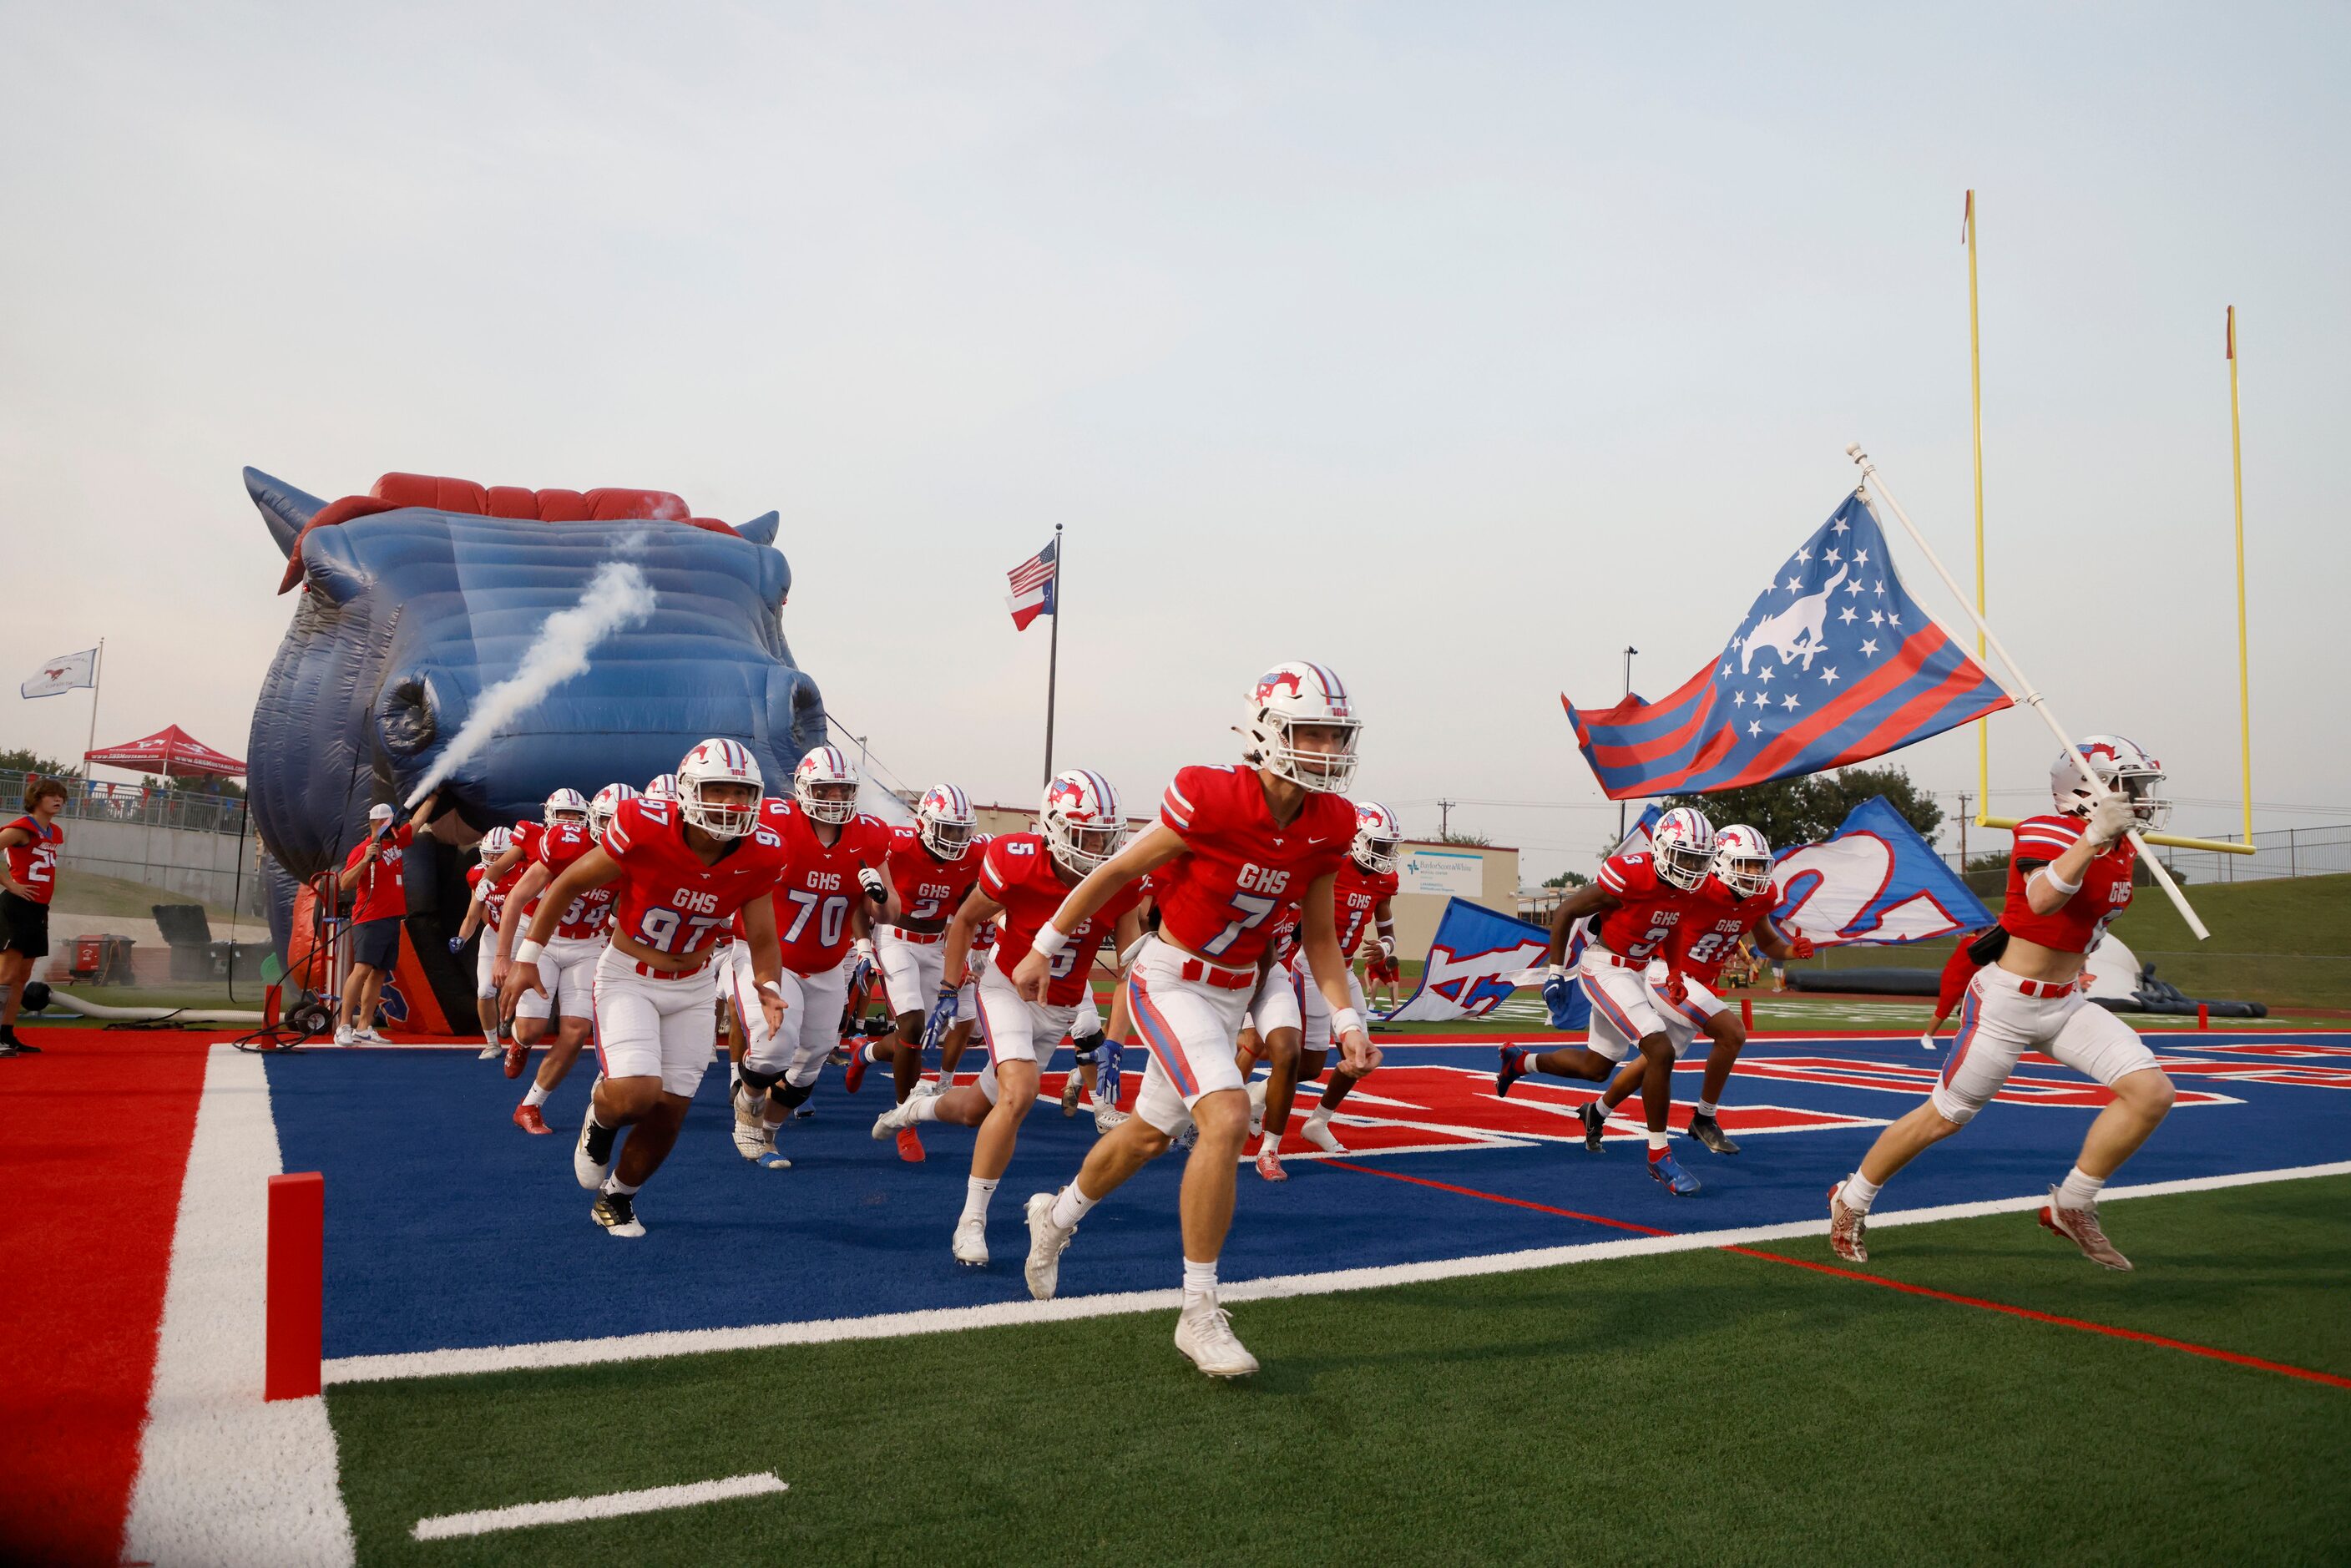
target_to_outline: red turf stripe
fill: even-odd
[[[12,1561],[113,1564],[118,1559],[152,1380],[173,1232],[205,1062],[206,1040],[171,1032],[22,1029],[45,1053],[0,1063],[0,1145],[8,1152],[9,1195],[0,1212],[0,1254],[10,1261],[0,1286],[0,1321],[8,1330],[11,1371],[0,1386],[0,1552]]]
[[[2335,1387],[2351,1389],[2350,1378],[2158,1335],[1945,1291],[1835,1266],[1740,1246],[1728,1246],[1711,1249],[1776,1262],[1840,1278],[1875,1284],[1921,1297],[1991,1311],[2035,1322],[2152,1345]],[[1345,1161],[1325,1160],[1324,1166],[1654,1236],[1671,1236],[1675,1232]]]

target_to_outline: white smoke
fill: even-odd
[[[558,685],[589,669],[590,652],[608,636],[645,621],[655,608],[656,595],[642,570],[633,564],[610,560],[600,566],[578,604],[550,615],[514,674],[483,693],[466,721],[407,802],[412,810],[482,747],[502,726],[540,700]]]

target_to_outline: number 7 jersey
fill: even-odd
[[[1180,770],[1163,796],[1159,820],[1185,839],[1186,852],[1155,873],[1154,892],[1163,935],[1186,949],[1223,965],[1248,968],[1263,954],[1283,905],[1298,905],[1314,881],[1335,871],[1350,851],[1356,829],[1355,807],[1337,793],[1310,792],[1298,817],[1287,825],[1275,823],[1255,768],[1229,766],[1191,766]]]

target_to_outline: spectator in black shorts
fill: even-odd
[[[0,829],[0,1058],[38,1052],[40,1049],[17,1040],[14,1027],[34,962],[48,955],[47,916],[55,883],[56,859],[65,837],[56,820],[68,795],[68,787],[58,779],[27,776],[23,800],[26,814]]]
[[[403,876],[404,852],[431,812],[438,795],[421,802],[409,822],[395,824],[395,810],[387,802],[371,808],[368,837],[351,851],[339,879],[339,888],[354,895],[350,928],[352,964],[346,984],[335,1040],[340,1045],[389,1043],[373,1027],[385,977],[397,965],[401,930],[407,912]]]

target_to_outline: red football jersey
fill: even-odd
[[[27,814],[5,826],[24,831],[27,835],[27,842],[9,845],[6,852],[11,876],[30,893],[30,902],[47,905],[54,891],[56,856],[65,838],[61,824],[44,829],[37,819]]]
[[[743,905],[773,890],[785,867],[783,839],[764,821],[714,863],[705,866],[683,840],[683,821],[673,801],[639,797],[623,801],[604,831],[602,848],[622,867],[614,929],[643,946],[665,953],[684,955],[705,951]]]
[[[380,919],[404,917],[407,912],[403,879],[404,850],[413,840],[413,825],[402,821],[382,838],[378,854],[352,887],[353,906],[350,918],[354,925]],[[347,855],[345,869],[360,863],[370,841],[363,839]]]
[[[890,850],[890,830],[876,818],[860,814],[841,824],[832,845],[820,842],[814,826],[792,801],[771,798],[761,803],[761,828],[776,836],[782,848],[785,869],[776,886],[775,907],[783,966],[801,975],[820,973],[839,966],[852,938],[849,914],[853,904],[866,897],[857,877],[860,867],[880,868]]]
[[[1709,874],[1696,894],[1687,916],[1676,929],[1667,950],[1669,966],[1677,972],[1710,986],[1719,977],[1722,968],[1737,950],[1740,939],[1762,922],[1775,904],[1776,892],[1768,891],[1742,899],[1717,876]]]
[[[613,906],[616,884],[610,883],[587,890],[575,897],[562,914],[553,935],[556,939],[579,940],[603,936]],[[562,822],[539,834],[534,859],[548,869],[549,884],[597,843],[583,826]],[[526,921],[535,914],[540,901],[536,895],[521,915]]]
[[[977,835],[956,859],[942,861],[922,843],[918,831],[910,825],[888,829],[887,873],[894,886],[904,919],[926,924],[943,921],[952,916],[979,876],[988,841],[986,836]]]
[[[2126,837],[2093,859],[2084,872],[2081,890],[2057,909],[2043,915],[2032,913],[2027,901],[2025,862],[2052,863],[2078,841],[2086,825],[2082,818],[2050,814],[2026,819],[2013,830],[2012,854],[2001,924],[2011,935],[2055,950],[2086,954],[2112,920],[2130,904],[2137,850]]]
[[[996,945],[991,959],[1008,975],[1030,951],[1036,935],[1058,910],[1071,888],[1059,877],[1042,837],[1035,832],[996,836],[987,852],[978,883],[984,895],[1004,906],[998,919]],[[1141,900],[1142,890],[1132,882],[1117,891],[1102,907],[1080,925],[1050,963],[1047,1005],[1070,1006],[1085,999],[1095,956],[1102,944],[1113,936],[1119,920]]]
[[[1377,905],[1396,894],[1401,881],[1397,873],[1374,873],[1366,871],[1350,855],[1340,866],[1334,886],[1334,917],[1342,952],[1351,959],[1374,925]]]
[[[1659,954],[1687,916],[1700,906],[1701,894],[1679,889],[1660,877],[1648,852],[1616,855],[1604,862],[1597,879],[1598,884],[1619,900],[1619,906],[1598,916],[1593,938],[1600,946],[1623,957],[1638,962]]]
[[[1251,967],[1265,950],[1282,904],[1296,904],[1315,880],[1334,871],[1347,856],[1357,827],[1354,806],[1336,793],[1310,792],[1297,819],[1284,826],[1274,821],[1255,768],[1228,765],[1186,767],[1179,772],[1164,795],[1159,820],[1185,839],[1186,852],[1157,871],[1154,892],[1164,936],[1193,952],[1232,967]]]

